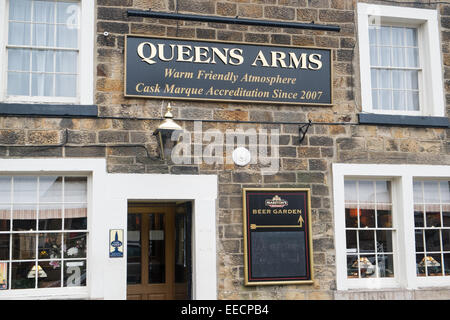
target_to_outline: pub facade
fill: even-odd
[[[386,299],[450,299],[450,4],[437,1],[270,0],[0,0],[0,299],[280,299],[285,300]]]

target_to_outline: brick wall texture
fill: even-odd
[[[0,117],[0,156],[8,158],[35,157],[106,157],[108,172],[116,173],[216,174],[219,180],[216,216],[217,222],[217,268],[218,299],[333,299],[336,291],[334,233],[332,204],[331,163],[433,164],[450,164],[450,129],[357,125],[357,115],[361,110],[359,67],[359,55],[356,25],[356,0],[97,0],[95,64],[95,103],[99,108],[99,119],[28,117]],[[325,124],[312,125],[303,143],[298,144],[298,125],[282,124],[203,122],[203,129],[218,128],[223,132],[227,129],[279,129],[281,133],[280,142],[280,172],[272,176],[262,176],[258,166],[241,167],[229,164],[211,165],[202,164],[178,165],[159,159],[156,140],[152,133],[160,123],[167,101],[151,99],[125,98],[123,94],[124,62],[124,34],[138,34],[152,36],[218,40],[249,43],[323,47],[333,49],[333,75],[334,105],[330,107],[176,101],[172,103],[175,119],[210,120],[232,120],[278,122],[304,122],[309,120]],[[244,287],[242,213],[242,187],[309,187],[312,191],[312,218],[315,284]],[[331,32],[168,20],[134,17],[127,17],[126,10],[131,8],[147,10],[164,11],[260,19],[268,19],[337,25],[341,27],[341,33]],[[428,0],[413,3],[370,1],[374,3],[436,9],[439,16],[447,113],[450,114],[450,4],[429,4]],[[183,128],[193,130],[193,121],[178,121]],[[342,125],[327,125],[337,121]]]

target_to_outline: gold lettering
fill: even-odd
[[[320,70],[322,68],[321,55],[319,54],[311,54],[309,57],[310,64],[309,65],[309,69],[316,70]],[[316,67],[312,67],[311,63],[316,65]],[[318,58],[315,58],[316,57]]]
[[[205,59],[207,60],[202,60],[201,57],[208,57],[209,49],[208,47],[196,47],[198,46],[194,47],[195,54],[195,58],[194,62],[197,63],[208,63],[210,62],[210,58]],[[201,51],[204,50],[203,52]]]
[[[252,64],[252,66],[257,66],[257,61],[260,61],[264,67],[269,67],[269,65],[262,51],[260,49],[257,56]]]
[[[307,69],[306,61],[307,59],[307,54],[305,53],[301,54],[298,58],[294,52],[290,52],[289,55],[290,63],[289,68],[293,68],[297,69],[301,62],[301,69]]]
[[[153,64],[157,62],[153,60],[152,60],[156,55],[157,50],[155,46],[150,42],[143,42],[139,44],[137,48],[137,53],[140,58],[144,61],[149,64]],[[149,56],[145,56],[144,52],[144,48],[145,46],[149,46],[150,50],[150,54]]]
[[[287,67],[285,62],[284,59],[286,58],[286,54],[284,52],[276,51],[271,51],[272,65],[270,66],[274,67],[278,67],[277,61],[278,62],[279,62],[281,67],[284,68],[286,68]]]

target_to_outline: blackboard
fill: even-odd
[[[259,285],[305,283],[313,283],[310,205],[310,189],[287,188],[279,189],[243,188],[243,197],[244,245],[245,285]]]

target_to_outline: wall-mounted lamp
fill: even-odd
[[[160,149],[160,155],[162,160],[169,159],[173,148],[177,142],[172,140],[172,134],[176,131],[180,131],[184,130],[173,120],[172,108],[169,103],[167,107],[167,111],[164,117],[165,119],[155,131],[153,134],[157,137],[158,145]]]

